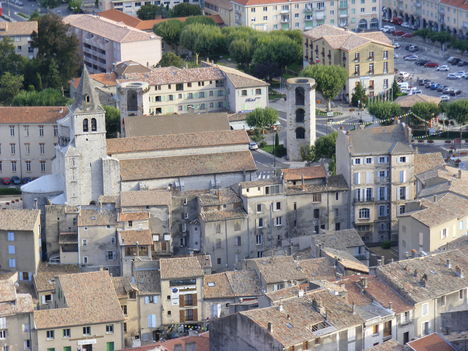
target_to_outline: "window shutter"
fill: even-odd
[[[368,184],[372,184],[373,182],[373,172],[369,171],[366,174],[366,183]]]
[[[156,315],[154,314],[151,315],[152,319],[152,327],[155,328],[156,326]]]
[[[179,298],[179,305],[180,307],[184,307],[185,306],[185,302],[184,295],[180,295]]]
[[[193,309],[193,319],[194,321],[198,321],[198,311],[197,309]]]
[[[193,306],[197,306],[197,294],[192,294]]]
[[[153,298],[153,303],[156,304],[158,303],[158,298],[160,298],[156,295],[154,295]]]
[[[147,318],[147,327],[150,328],[152,327],[152,315],[148,315]]]
[[[144,298],[144,303],[147,304],[149,303],[149,298],[150,297],[146,296]]]
[[[179,323],[184,323],[185,321],[185,310],[180,310],[179,313]]]

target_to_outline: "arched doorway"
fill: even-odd
[[[368,23],[366,19],[361,19],[358,24],[358,30],[362,31],[367,30],[368,26]]]
[[[298,109],[297,109],[295,113],[296,115],[296,123],[304,123],[305,112],[304,109],[300,108]]]
[[[295,131],[296,135],[296,139],[305,139],[305,129],[302,127],[297,127]]]
[[[379,20],[376,18],[372,18],[370,21],[370,29],[379,29]]]

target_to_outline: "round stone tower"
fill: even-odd
[[[289,78],[286,85],[287,89],[287,138],[286,142],[288,159],[291,161],[302,161],[301,152],[301,147],[314,145],[316,138],[315,93],[315,80],[311,78],[301,77]]]

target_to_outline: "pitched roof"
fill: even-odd
[[[224,80],[224,76],[220,69],[210,67],[188,68],[179,68],[170,66],[172,67],[166,67],[158,68],[146,73],[128,73],[125,78],[118,79],[118,83],[140,81],[149,83],[151,85],[156,85],[171,84],[206,81]]]
[[[63,22],[69,25],[94,34],[115,42],[122,43],[144,41],[157,39],[161,38],[153,33],[150,34],[126,25],[120,22],[113,21],[106,18],[88,14],[77,14],[75,15],[70,15],[63,18]]]
[[[345,250],[349,248],[365,246],[365,245],[356,229],[345,229],[337,231],[329,231],[324,234],[317,234],[311,236],[312,243],[316,245],[320,245],[323,247],[330,247],[339,250]]]
[[[38,269],[38,272],[33,276],[35,288],[37,292],[48,291],[55,289],[55,278],[64,274],[77,273],[81,271],[78,265],[60,264],[58,265],[41,262]]]
[[[36,224],[40,224],[39,223],[40,210],[13,209],[5,209],[0,211],[0,230],[23,231],[31,231],[35,229]]]
[[[128,212],[122,213],[122,212],[118,214],[118,220],[119,222],[132,221],[138,221],[145,220],[149,219],[149,212]]]
[[[352,255],[346,251],[342,250],[338,250],[330,247],[326,247],[322,249],[323,253],[329,257],[337,260],[339,264],[341,264],[344,268],[364,273],[369,273],[369,267],[364,264]]]
[[[310,183],[291,185],[293,184],[287,184],[286,189],[287,196],[288,195],[315,193],[318,193],[334,191],[341,191],[348,190],[349,188],[343,175],[339,174],[341,175],[329,176],[324,184],[316,184]]]
[[[0,37],[7,36],[15,36],[30,35],[34,32],[38,32],[38,21],[20,21],[18,22],[0,22]]]
[[[160,271],[156,269],[143,269],[137,268],[134,272],[135,281],[140,294],[144,294],[148,295],[161,292],[160,279]]]
[[[391,339],[387,341],[367,349],[367,351],[402,351],[404,350],[404,346],[397,342],[396,340]]]
[[[14,303],[9,302],[5,303],[0,303],[0,317],[5,317],[22,313],[28,313],[33,312],[34,308],[34,303],[31,295],[29,294],[16,293],[15,295]]]
[[[414,152],[410,144],[409,138],[407,134],[409,132],[403,124],[395,124],[397,125],[373,127],[362,129],[357,129],[353,131],[349,131],[344,137],[349,140],[349,149],[352,155],[358,155],[362,154],[367,155],[396,154],[404,153],[408,154]],[[399,145],[398,150],[394,148]]]
[[[231,1],[227,0],[208,0],[207,3],[208,3],[223,9],[232,10],[232,5]],[[210,10],[207,6],[205,9],[206,10]]]
[[[397,291],[412,302],[417,303],[456,291],[465,288],[468,284],[468,278],[466,273],[461,277],[456,274],[455,267],[460,267],[464,272],[468,272],[468,259],[460,250],[454,250],[445,252],[431,254],[427,256],[404,260],[387,264],[377,268],[377,273]],[[451,268],[447,264],[448,259],[451,263]],[[421,283],[425,278],[425,284]]]
[[[78,226],[94,226],[115,225],[116,223],[116,215],[114,211],[105,210],[101,209],[81,209],[81,210],[78,216]]]
[[[319,165],[315,166],[296,168],[291,168],[281,169],[282,174],[285,181],[297,181],[302,179],[307,180],[321,178],[326,178],[327,174],[323,165]]]
[[[124,298],[128,297],[128,292],[132,290],[132,286],[130,281],[130,277],[127,276],[123,277],[114,277],[113,275],[112,280],[116,294],[118,298]]]
[[[457,349],[453,347],[438,334],[436,332],[416,340],[408,342],[406,345],[412,350],[417,351],[435,351],[433,350],[442,351],[456,351]]]
[[[228,298],[239,297],[257,296],[261,295],[260,282],[256,273],[250,270],[242,270],[240,271],[227,271],[227,272],[205,275],[203,284],[204,292],[204,299]]]
[[[121,207],[132,207],[155,206],[172,206],[172,196],[170,191],[164,190],[141,190],[139,191],[130,191],[122,192],[120,202]]]
[[[126,136],[130,137],[154,135],[179,134],[213,131],[226,131],[230,129],[226,111],[219,113],[193,114],[188,113],[179,115],[159,116],[150,116],[128,117],[124,118],[125,132]]]
[[[231,82],[235,88],[249,88],[253,87],[270,86],[267,82],[245,73],[239,70],[226,66],[208,63],[204,62],[206,64],[219,69],[226,74],[227,77]]]
[[[90,74],[90,78],[99,83],[105,86],[116,86],[117,82],[116,81],[117,77],[116,73],[112,72],[110,73],[104,73]],[[80,83],[81,79],[82,78],[78,77],[72,79],[71,83],[75,89],[77,89]]]
[[[16,297],[16,288],[17,274],[12,274],[6,277],[1,277],[0,280],[0,307],[3,302],[10,302],[15,301]]]
[[[255,171],[257,168],[250,151],[242,151],[238,152],[234,152],[210,154],[195,155],[141,159],[120,160],[120,169],[121,179],[125,181],[179,177],[235,172],[250,171]]]
[[[65,116],[69,112],[68,107],[64,106],[28,106],[6,107],[1,106],[0,109],[0,123],[9,124],[13,123],[16,124],[29,124],[54,123]]]
[[[441,152],[435,152],[433,153],[426,153],[422,154],[418,153],[414,155],[414,174],[417,175],[428,171],[434,169],[440,168],[446,165]]]
[[[115,73],[117,77],[122,77],[129,73],[141,73],[150,72],[151,68],[145,66],[139,63],[132,60],[127,60],[115,64],[114,67],[114,73]]]
[[[267,257],[251,259],[246,259],[245,262],[247,266],[256,270],[264,281],[268,284],[292,280],[302,281],[308,278],[297,262],[293,258],[292,256],[274,256],[272,257]]]
[[[47,329],[58,328],[68,326],[75,326],[113,322],[119,322],[124,320],[124,316],[117,297],[111,277],[107,271],[92,272],[61,275],[58,279],[64,298],[67,307],[56,308],[34,311],[34,321],[36,329]]]
[[[413,106],[417,103],[424,102],[434,103],[438,106],[441,101],[440,97],[436,97],[430,96],[423,94],[414,94],[412,95],[407,95],[398,97],[395,101],[399,106],[405,108],[409,108]]]
[[[327,257],[321,257],[319,258],[313,258],[298,260],[298,264],[306,275],[306,276],[309,281],[316,280],[325,280],[332,281],[336,279],[336,270],[334,266],[334,262]]]
[[[467,9],[468,11],[468,3],[464,0],[441,0],[441,4],[445,5],[459,8],[466,11]]]
[[[234,0],[234,3],[250,6],[251,5],[267,5],[277,3],[286,3],[285,0]],[[294,2],[298,1],[299,2],[304,1],[302,0],[291,0]]]
[[[308,31],[304,32],[304,37],[314,40],[322,39],[328,43],[333,48],[348,51],[369,43],[375,43],[391,47],[393,47],[392,41],[382,32],[373,32],[357,33],[333,26],[324,24],[316,27]]]
[[[219,189],[212,189],[212,190],[200,193],[197,197],[201,207],[208,206],[217,206],[225,204],[233,204],[241,202],[240,196],[230,188],[223,188]]]
[[[231,145],[248,145],[249,138],[245,130],[228,130],[226,131],[210,131],[191,133],[180,134],[158,135],[107,139],[107,154],[112,155],[122,153],[126,153],[150,151],[178,149],[186,149],[218,146]]]
[[[168,258],[160,258],[160,267],[161,279],[168,279],[189,278],[200,277],[204,275],[203,262],[205,259],[211,262],[209,255],[201,255],[197,256],[178,257]]]
[[[152,236],[150,230],[127,230],[118,232],[119,238],[119,242],[121,246],[133,246],[137,245],[148,246],[153,244]]]
[[[166,351],[171,351],[188,350],[190,344],[193,350],[200,351],[209,351],[210,347],[208,346],[210,345],[209,332],[206,332],[201,334],[193,336],[185,336],[176,338],[161,342],[146,345],[134,348],[124,349],[120,351],[153,351],[157,350]],[[182,349],[178,348],[182,345]]]
[[[208,222],[215,222],[224,220],[241,219],[248,217],[246,212],[243,208],[237,207],[230,209],[214,209],[204,210],[200,212],[200,217],[203,221]]]

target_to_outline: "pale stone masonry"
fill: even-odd
[[[27,58],[31,59],[35,57],[37,53],[37,48],[32,48],[32,36],[34,32],[38,32],[38,21],[26,21],[10,22],[4,21],[6,22],[0,22],[0,41],[4,38],[8,38],[12,40],[12,44],[14,45],[16,53]]]

